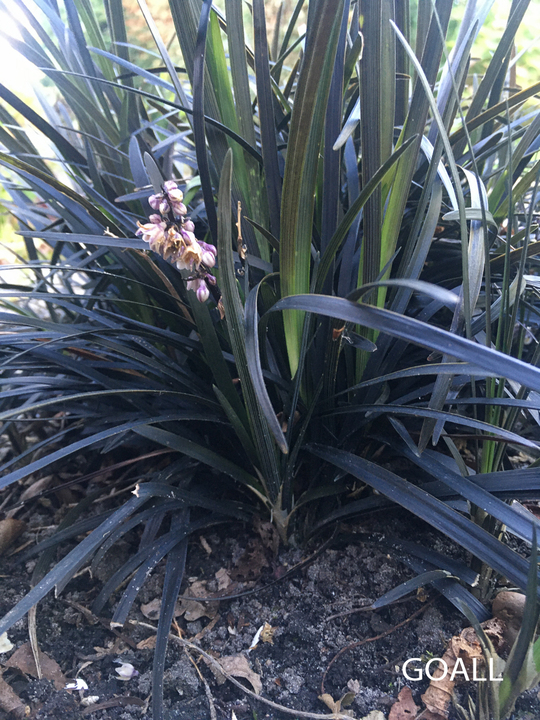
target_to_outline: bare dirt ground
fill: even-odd
[[[463,559],[461,551],[411,517],[398,511],[384,517],[384,534],[376,516],[361,526],[350,526],[327,547],[320,552],[322,542],[307,549],[276,549],[271,533],[231,524],[192,537],[183,594],[200,596],[251,593],[214,603],[179,602],[174,633],[199,646],[209,655],[222,661],[245,687],[260,692],[260,697],[291,710],[327,714],[331,711],[319,698],[323,691],[336,700],[349,692],[353,716],[361,719],[376,709],[387,719],[400,690],[408,684],[418,708],[429,681],[406,682],[400,666],[408,657],[441,657],[449,639],[469,623],[444,598],[432,593],[415,594],[376,612],[367,608],[374,600],[413,575],[383,541],[390,534],[408,538]],[[162,565],[149,577],[136,602],[127,626],[113,633],[108,626],[118,594],[102,613],[103,623],[87,612],[105,580],[129,556],[138,539],[134,532],[105,557],[94,577],[83,571],[56,600],[51,595],[38,605],[36,618],[37,638],[43,657],[44,677],[38,680],[15,655],[17,667],[7,667],[17,650],[29,662],[27,619],[18,622],[8,635],[15,648],[0,655],[4,677],[23,708],[11,715],[0,709],[0,720],[11,720],[19,712],[37,720],[137,720],[152,717],[149,707],[154,636],[163,576]],[[199,653],[171,639],[167,653],[164,686],[166,720],[250,720],[299,718],[251,697],[215,673]],[[0,564],[0,614],[4,614],[28,591],[33,560],[20,564],[17,553]],[[540,715],[540,702],[534,689],[521,699],[513,720],[536,720]],[[124,682],[116,671],[120,661],[131,664],[137,673]],[[59,689],[77,677],[83,679],[89,688],[82,691]],[[459,697],[465,704],[467,692],[475,693],[474,683],[458,686]],[[249,650],[260,627],[264,628],[257,646]],[[31,525],[18,543],[32,537]],[[39,525],[44,520],[36,514],[32,521]],[[458,718],[451,707],[448,720]],[[344,652],[327,669],[338,652]]]

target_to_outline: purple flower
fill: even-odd
[[[195,226],[192,220],[186,217],[187,209],[183,202],[183,194],[174,180],[168,180],[162,185],[163,192],[151,195],[148,201],[153,210],[158,211],[149,217],[149,222],[144,224],[138,223],[139,227],[136,233],[149,243],[150,249],[158,253],[165,259],[175,264],[178,269],[197,273],[197,276],[187,281],[187,289],[195,292],[200,303],[208,300],[210,293],[209,286],[216,286],[216,278],[206,270],[215,266],[217,251],[215,246],[198,240],[194,234]],[[171,222],[171,212],[176,222]]]

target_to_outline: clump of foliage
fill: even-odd
[[[61,590],[81,567],[136,525],[144,528],[139,552],[104,586],[93,609],[100,611],[117,586],[135,570],[112,619],[124,623],[143,579],[165,556],[167,561],[154,671],[153,717],[163,718],[161,683],[167,634],[182,579],[188,534],[204,526],[257,511],[270,515],[284,542],[301,542],[338,520],[399,504],[473,553],[484,591],[493,572],[525,589],[530,563],[498,538],[502,528],[532,543],[532,524],[506,500],[540,498],[540,470],[511,464],[518,445],[536,457],[534,430],[540,408],[540,350],[527,342],[538,313],[536,214],[538,199],[540,116],[536,97],[540,83],[523,89],[505,85],[517,33],[530,0],[516,0],[489,66],[477,83],[467,72],[476,37],[494,3],[469,1],[449,55],[446,40],[453,3],[329,0],[306,1],[305,34],[296,32],[304,1],[267,37],[264,0],[252,2],[253,46],[247,46],[241,2],[225,0],[222,11],[206,0],[169,0],[181,68],[174,63],[143,0],[138,1],[159,53],[149,68],[147,51],[130,45],[120,1],[106,0],[106,23],[100,23],[89,0],[14,2],[25,20],[11,45],[42,69],[59,91],[54,106],[40,96],[41,114],[0,85],[3,183],[26,245],[25,284],[3,275],[1,422],[15,449],[2,468],[0,489],[84,451],[97,458],[121,448],[135,458],[165,447],[181,459],[147,474],[130,500],[112,510],[78,546],[49,571],[45,554],[38,584],[0,623],[1,634],[55,586]],[[481,602],[446,570],[455,568],[417,547],[411,564],[419,571],[443,573],[434,583],[455,605],[468,604],[481,621],[488,614]],[[46,422],[61,409],[65,425],[24,448],[24,421]],[[398,454],[420,470],[418,481],[388,470],[386,459]],[[78,533],[84,503],[67,519],[55,541]],[[49,142],[51,157],[43,157],[25,129],[30,123]],[[474,456],[475,473],[461,451],[464,435]],[[473,585],[477,573],[465,572],[462,581]]]

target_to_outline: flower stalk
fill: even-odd
[[[187,270],[192,274],[187,279],[187,289],[196,293],[197,299],[201,302],[206,302],[211,295],[218,306],[222,295],[210,270],[215,266],[217,251],[215,246],[198,240],[194,233],[195,225],[187,215],[187,209],[183,202],[183,194],[174,180],[167,180],[162,187],[162,192],[150,196],[148,202],[155,213],[149,216],[149,222],[144,224],[138,223],[139,228],[135,233],[149,244],[149,248],[173,264],[180,270]]]

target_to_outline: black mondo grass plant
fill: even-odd
[[[87,519],[88,496],[67,512],[55,536],[34,550],[40,555],[32,590],[0,622],[1,635],[53,588],[60,592],[82,567],[100,560],[130,529],[141,528],[140,548],[97,595],[93,611],[100,613],[118,586],[129,580],[111,620],[124,624],[144,578],[165,558],[166,566],[154,668],[153,717],[163,718],[162,682],[168,633],[183,576],[188,538],[193,531],[234,518],[247,521],[255,511],[271,518],[283,542],[301,543],[340,520],[400,505],[472,553],[474,573],[455,578],[455,566],[411,548],[418,587],[434,569],[443,573],[433,583],[456,607],[468,606],[480,621],[490,616],[482,603],[500,576],[518,588],[527,589],[530,562],[504,542],[504,531],[532,544],[537,521],[508,502],[539,499],[540,346],[534,334],[540,312],[537,232],[540,132],[539,83],[516,87],[515,37],[525,20],[530,0],[514,0],[494,54],[482,67],[475,66],[475,44],[493,3],[391,0],[301,0],[267,33],[265,0],[254,0],[248,10],[239,0],[168,0],[175,35],[165,44],[144,0],[137,1],[156,46],[148,48],[132,44],[120,0],[66,0],[9,0],[20,34],[9,43],[44,73],[55,100],[38,91],[39,110],[0,85],[0,161],[6,208],[17,221],[16,264],[2,266],[0,421],[13,450],[3,460],[1,490],[31,476],[34,480],[82,455],[97,474],[108,457],[141,465],[133,497]],[[92,531],[52,569],[53,550],[61,541]],[[419,471],[405,478],[387,467],[397,456]],[[478,589],[467,590],[480,573]]]

